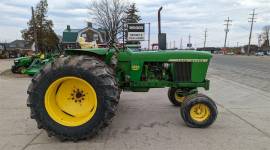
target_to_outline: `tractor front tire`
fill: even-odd
[[[14,74],[17,73],[17,69],[16,66],[12,66],[11,70],[13,74],[14,72]]]
[[[12,67],[11,69],[12,73],[17,74],[22,74],[22,70],[23,70],[26,68],[22,66],[19,67],[13,66]]]
[[[68,140],[77,141],[95,136],[96,134],[110,123],[112,118],[115,114],[116,109],[119,99],[119,90],[112,71],[104,62],[94,57],[84,56],[69,56],[60,58],[49,64],[48,64],[41,70],[39,74],[35,75],[28,89],[28,97],[27,104],[30,108],[31,112],[31,118],[36,120],[38,128],[47,130],[48,136],[55,136],[63,141]]]
[[[185,95],[183,90],[181,89],[179,89],[171,87],[170,89],[169,87],[168,93],[168,97],[171,103],[175,106],[181,106],[185,98],[184,94]]]
[[[180,109],[180,111],[182,118],[186,124],[188,126],[194,128],[205,128],[213,124],[216,119],[218,112],[217,107],[214,101],[210,98],[209,97],[202,94],[192,94],[194,95],[187,96],[184,101]]]

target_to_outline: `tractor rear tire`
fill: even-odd
[[[108,125],[115,114],[117,105],[119,100],[119,90],[113,73],[109,66],[108,66],[102,61],[94,57],[84,56],[68,56],[66,57],[60,58],[51,63],[46,65],[40,72],[39,74],[35,75],[28,89],[28,95],[27,106],[30,107],[31,113],[31,118],[36,120],[39,129],[45,129],[47,132],[49,137],[54,136],[58,138],[62,141],[68,140],[75,141],[81,140],[93,137],[101,130]]]
[[[212,99],[205,95],[201,94],[192,94],[194,95],[187,96],[183,103],[181,109],[180,107],[180,111],[182,118],[186,124],[188,126],[194,128],[205,128],[213,124],[217,117],[218,112],[217,107],[215,103]]]
[[[184,93],[182,89],[179,89],[171,87],[170,89],[169,87],[168,93],[168,97],[171,103],[175,106],[181,106],[185,98]]]

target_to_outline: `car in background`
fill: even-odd
[[[234,55],[234,52],[229,52],[227,53],[225,54],[227,55]]]
[[[264,56],[264,52],[257,52],[256,51],[255,56]]]

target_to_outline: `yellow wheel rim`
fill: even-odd
[[[49,87],[46,92],[45,97],[45,106],[46,110],[51,118],[58,123],[65,126],[70,126],[72,127],[79,126],[89,121],[94,115],[96,111],[97,107],[97,98],[95,90],[88,82],[80,78],[74,77],[63,77],[53,82]]]
[[[207,120],[209,118],[210,114],[210,110],[208,106],[204,104],[196,104],[192,106],[190,110],[190,115],[193,120],[199,122],[203,122]]]
[[[180,103],[184,103],[183,102],[185,98],[186,97],[181,95],[182,92],[177,90],[176,89],[175,96],[175,100]]]

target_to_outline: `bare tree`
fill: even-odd
[[[125,10],[126,10],[128,6],[128,2],[125,0],[93,0],[90,4],[89,9],[89,13],[91,17],[94,21],[100,28],[104,29],[107,35],[107,36],[110,40],[110,42],[116,42],[118,34],[122,31],[122,22],[125,16]]]
[[[263,29],[263,33],[262,33],[264,40],[263,47],[269,47],[269,38],[270,34],[269,36],[270,32],[270,25],[266,25],[268,26],[264,26]]]

